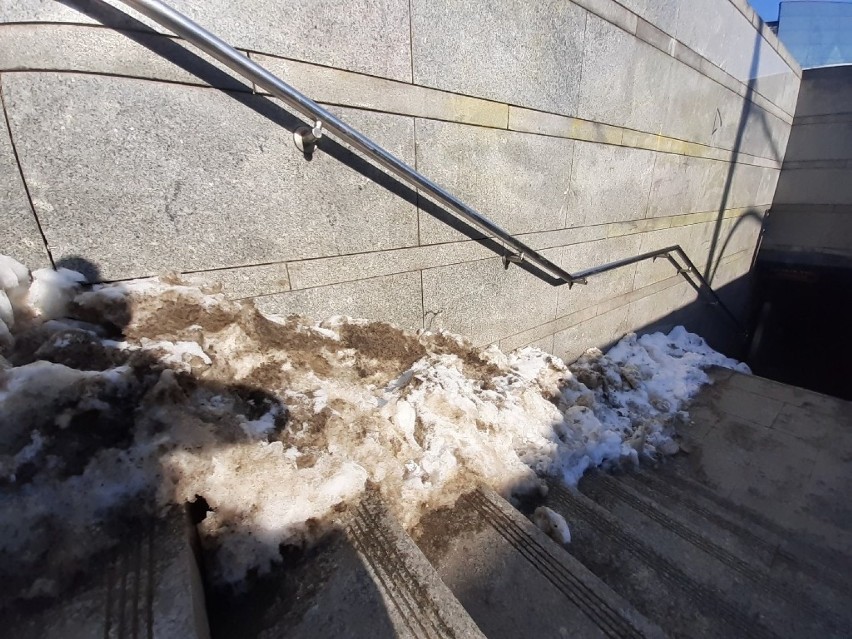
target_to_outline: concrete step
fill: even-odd
[[[753,376],[731,372],[725,377],[716,377],[715,383],[703,387],[689,406],[690,420],[677,427],[689,454],[678,456],[661,465],[665,470],[698,482],[726,500],[742,506],[775,525],[779,535],[805,541],[811,546],[848,562],[852,554],[852,503],[848,498],[852,488],[852,404]]]
[[[421,639],[434,638],[461,639],[482,639],[483,635],[405,531],[375,495],[368,495],[360,504],[341,516],[338,529],[316,547],[294,557],[254,583],[243,593],[214,593],[211,620],[213,636],[230,639],[281,638],[379,638]]]
[[[645,615],[673,636],[699,638],[716,637],[720,638],[743,637],[766,639],[782,636],[772,630],[754,614],[746,603],[728,598],[725,593],[708,584],[691,570],[685,570],[669,556],[670,548],[660,544],[654,539],[647,539],[639,532],[578,491],[553,485],[544,503],[567,519],[572,533],[571,553]]]
[[[699,527],[712,537],[737,546],[742,554],[769,567],[770,572],[785,581],[795,582],[804,580],[818,589],[821,584],[837,597],[848,602],[852,599],[852,584],[845,575],[852,573],[852,561],[839,553],[813,544],[784,529],[773,522],[741,505],[731,502],[700,483],[668,473],[641,471],[620,476],[619,480],[647,498],[664,505],[671,512]]]
[[[587,476],[580,484],[580,490],[656,547],[665,549],[666,558],[686,573],[710,587],[722,592],[731,600],[748,603],[750,608],[766,625],[782,635],[792,631],[797,636],[816,634],[823,636],[844,636],[844,628],[852,626],[852,620],[844,618],[849,603],[840,594],[810,581],[786,580],[771,574],[769,567],[758,555],[751,554],[734,539],[710,535],[708,531],[666,509],[664,503],[650,499],[609,475],[598,473]]]
[[[479,489],[460,498],[454,506],[429,513],[421,522],[415,534],[416,541],[444,581],[483,631],[490,639],[531,638],[570,636],[588,638],[663,637],[662,631],[642,616],[628,603],[497,494],[487,489]]]
[[[95,637],[110,639],[150,638],[155,639],[206,639],[210,636],[205,609],[203,590],[195,556],[191,546],[191,525],[183,509],[175,507],[162,518],[145,520],[134,527],[120,547],[106,556],[92,562],[92,569],[59,599],[36,602],[10,610],[0,616],[1,635],[18,639],[89,639]]]

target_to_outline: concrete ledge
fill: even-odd
[[[305,90],[315,101],[413,116],[505,129],[508,123],[508,105],[496,102],[419,86],[261,54],[252,53],[250,57],[273,73],[300,90]]]
[[[768,44],[779,54],[784,61],[798,77],[802,77],[802,69],[798,62],[775,33],[770,30],[747,0],[729,0],[751,23],[754,28],[759,31]]]

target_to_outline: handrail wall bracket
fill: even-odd
[[[295,146],[305,155],[310,157],[315,151],[318,141],[322,138],[323,132],[321,120],[317,120],[313,127],[301,126],[296,129],[293,134]]]

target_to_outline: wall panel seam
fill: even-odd
[[[395,270],[370,277],[339,280],[315,286],[294,287],[289,267],[293,265],[329,260],[352,258],[356,259],[361,256],[376,254],[385,255],[403,251],[410,251],[420,247],[400,247],[381,251],[370,251],[292,260],[246,264],[210,269],[183,271],[185,275],[197,275],[279,264],[285,266],[290,290],[303,290],[388,276],[402,273],[427,270],[480,262],[500,258],[495,255],[457,261],[450,261],[432,266]],[[579,239],[575,242],[539,246],[537,250],[550,250],[610,240],[615,238],[637,235],[642,236],[669,229],[712,223],[712,220],[695,219],[681,224],[661,227],[657,229],[638,229],[633,232],[614,236],[604,236],[594,239]],[[728,209],[723,219],[736,219],[747,214],[751,206],[744,209]],[[473,245],[477,240],[464,240],[425,245],[423,248],[455,245]],[[584,227],[575,227],[579,229],[611,226],[611,223]],[[538,231],[531,234],[573,230],[570,228],[553,231]],[[281,291],[261,294],[272,295]],[[733,211],[739,214],[728,215]],[[525,235],[518,235],[522,240]],[[665,218],[647,218],[651,219],[667,219]],[[682,216],[669,216],[673,218]]]
[[[387,272],[367,277],[357,277],[350,279],[343,279],[312,286],[294,286],[291,279],[290,283],[290,290],[295,291],[321,288],[341,284],[357,282],[406,273],[421,272],[456,266],[473,264],[491,260],[500,260],[500,256],[490,255],[483,257],[446,262],[429,266],[413,268],[402,268],[391,270]],[[574,244],[564,244],[542,247],[537,250],[545,251],[586,244],[597,241],[605,241],[612,238],[605,238],[601,240],[581,241]],[[314,261],[326,259],[336,259],[348,257],[357,257],[357,255],[351,255],[323,257],[303,261],[295,260],[290,263],[295,264],[306,261]],[[278,294],[280,291],[265,293],[250,297],[260,297]],[[631,235],[644,235],[654,233],[654,231],[645,231]],[[638,269],[638,265],[634,270],[634,284]],[[726,254],[723,260],[731,256]],[[215,269],[219,271],[228,269]]]
[[[249,49],[238,49],[250,57],[257,55],[262,55],[277,59],[294,62],[300,64],[336,71],[353,76],[369,78],[383,82],[388,82],[400,85],[402,87],[419,88],[444,94],[455,96],[462,96],[474,100],[498,105],[515,106],[519,108],[528,108],[517,105],[513,105],[507,102],[502,102],[481,97],[429,87],[406,82],[399,80],[372,75],[368,73],[351,71],[317,63],[305,61],[278,55],[256,52]],[[191,86],[196,86],[195,82],[185,82],[131,75],[127,76],[122,74],[107,72],[102,72],[90,71],[87,73],[94,73],[108,76],[121,77],[139,77],[140,79],[159,80],[157,81],[172,82],[178,84],[185,84]],[[764,109],[767,113],[787,124],[789,124],[786,119],[780,117],[776,114],[772,113],[770,109],[763,107],[755,101],[751,101],[757,106]],[[151,33],[150,37],[155,37],[167,38],[173,41],[185,43],[186,42],[175,37],[156,33]],[[80,72],[81,73],[86,73],[86,71],[79,71],[59,69],[37,69],[40,71]],[[128,29],[108,29],[116,33],[131,32],[134,30]],[[689,68],[708,77],[699,69],[687,64]],[[35,71],[36,69],[19,69],[7,69],[10,71],[27,71],[31,70]],[[95,25],[71,25],[73,26],[86,27],[90,28]],[[709,146],[696,142],[692,142],[688,140],[681,140],[703,146]],[[544,113],[550,113],[546,111],[533,109],[528,110]],[[561,117],[572,117],[561,114],[553,113],[551,114]],[[584,64],[584,58],[581,62],[581,77]],[[584,41],[586,37],[587,25],[584,29]],[[655,135],[654,133],[642,131],[638,131],[641,133],[647,133],[651,135]],[[351,106],[348,102],[340,104],[343,106]],[[731,150],[720,147],[708,147],[711,148],[718,148],[722,150]],[[31,26],[39,25],[41,23],[30,23]],[[206,86],[210,86],[205,83],[198,83]],[[452,121],[458,118],[448,118]],[[728,87],[724,87],[729,91],[732,90]],[[746,99],[742,95],[738,94],[741,98]],[[1,29],[7,25],[0,25]],[[578,82],[578,96],[580,85]],[[619,129],[624,127],[615,127]],[[679,138],[670,138],[674,140]],[[381,109],[372,109],[375,110],[383,110]],[[759,95],[759,92],[754,92]],[[790,121],[793,121],[791,116]],[[669,55],[667,52],[663,52]]]
[[[616,130],[650,136],[659,142],[672,142],[691,147],[695,152],[662,149],[639,143],[631,144],[588,139],[578,135],[561,135],[512,127],[507,112],[506,125],[496,126],[475,122],[465,122],[460,120],[458,116],[432,117],[403,110],[390,111],[385,109],[332,100],[319,102],[324,105],[355,109],[370,112],[421,118],[425,120],[456,123],[462,125],[498,130],[507,130],[522,134],[585,141],[629,148],[635,148],[676,155],[769,168],[776,168],[765,164],[780,165],[780,161],[773,158],[736,151],[736,157],[725,159],[713,156],[712,151],[734,155],[733,149],[708,145],[698,142],[605,123],[552,113],[524,107],[515,107],[539,114],[588,123],[592,125],[603,126]],[[52,68],[3,68],[0,72],[5,73],[64,74],[71,75],[76,74],[159,83],[203,89],[212,89],[228,93],[243,93],[254,94],[274,100],[275,98],[263,92],[258,92],[253,85],[232,86],[224,87],[211,85],[200,80],[196,82],[136,75],[130,75],[106,71],[78,70],[60,70]],[[475,100],[481,100],[476,97],[433,89],[428,90],[452,96],[458,95]],[[508,110],[515,105],[484,100],[495,105],[505,106]],[[240,80],[234,79],[234,84],[239,84]],[[708,150],[703,153],[697,152],[704,149]],[[418,86],[399,83],[405,86]]]
[[[9,136],[10,144],[18,174],[25,192],[28,204],[34,220],[38,229],[45,250],[52,267],[56,267],[52,252],[40,219],[39,219],[29,186],[25,176],[13,133],[10,119],[5,101],[3,86],[4,73],[0,73],[0,107],[3,113],[3,121]]]

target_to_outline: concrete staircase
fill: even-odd
[[[692,423],[683,430],[683,453],[657,466],[617,473],[590,473],[572,490],[553,482],[545,498],[514,506],[490,490],[478,487],[449,507],[429,512],[408,535],[373,493],[340,518],[339,530],[310,551],[287,555],[281,568],[256,580],[247,593],[207,591],[206,608],[213,638],[298,637],[488,637],[492,639],[527,637],[852,637],[852,515],[848,498],[852,484],[852,407],[849,403],[750,376],[716,370],[715,381],[691,405]],[[58,635],[48,623],[13,636],[68,637],[207,637],[207,625],[192,613],[203,605],[184,554],[174,552],[187,529],[173,528],[170,561],[150,564],[183,566],[150,581],[152,593],[166,580],[181,593],[173,598],[184,606],[153,605],[150,621],[111,623],[109,601],[116,601],[115,591],[97,591],[107,604],[90,607],[88,626],[64,622]],[[571,527],[572,543],[563,547],[532,524],[528,516],[542,504],[563,515]],[[155,624],[157,615],[171,615],[170,624]]]

